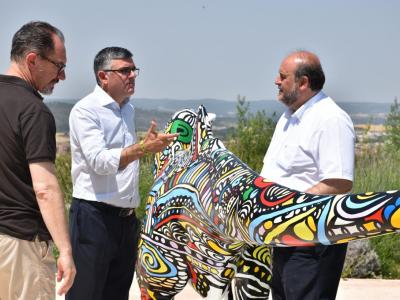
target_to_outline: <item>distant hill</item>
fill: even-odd
[[[216,114],[217,118],[214,124],[215,130],[225,130],[230,127],[233,127],[236,123],[236,102],[216,99],[183,100],[165,99],[144,99],[140,98],[133,99],[133,103],[136,108],[136,122],[137,130],[147,130],[150,120],[154,119],[158,122],[160,130],[172,116],[174,112],[186,108],[197,110],[199,105],[204,105],[208,112],[212,112]],[[348,113],[355,124],[364,124],[368,123],[377,124],[383,124],[387,114],[390,110],[390,103],[372,103],[350,102],[340,102],[337,104]],[[60,99],[60,101],[45,101],[55,116],[58,132],[69,132],[68,119],[69,113],[76,100],[70,99]],[[275,112],[277,118],[285,109],[284,105],[275,100],[259,100],[255,101],[249,101],[250,107],[250,111],[253,113],[260,110],[264,110],[268,116],[272,116]]]

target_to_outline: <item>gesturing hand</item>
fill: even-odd
[[[146,151],[149,152],[154,153],[159,152],[162,150],[171,142],[177,137],[179,136],[179,133],[172,134],[158,133],[156,129],[157,125],[155,121],[151,121],[151,123],[146,135],[144,139],[144,143],[143,143]]]

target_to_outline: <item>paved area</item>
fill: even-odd
[[[400,299],[400,280],[365,279],[342,279],[339,286],[338,294],[336,300],[377,300],[396,300]],[[187,286],[179,295],[175,297],[175,300],[203,300],[190,286]],[[139,289],[135,280],[131,288],[129,300],[140,300]],[[208,300],[221,300],[219,299],[209,297]],[[57,296],[57,300],[62,300],[65,298]]]

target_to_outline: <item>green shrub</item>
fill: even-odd
[[[70,205],[72,200],[72,190],[71,167],[71,156],[68,152],[68,154],[63,154],[57,155],[55,164],[56,168],[56,172],[59,183],[64,194],[64,195],[65,202],[68,209]]]
[[[136,211],[136,212],[138,219],[142,220],[144,216],[145,211],[145,207],[150,189],[154,181],[153,174],[152,175],[153,168],[153,164],[154,164],[152,155],[149,155],[141,159],[140,164],[140,183],[139,188],[140,198],[141,200],[140,205]]]

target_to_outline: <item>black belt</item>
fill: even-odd
[[[123,208],[110,205],[102,202],[85,200],[83,199],[73,198],[73,200],[86,203],[89,204],[94,207],[107,214],[113,215],[121,217],[126,217],[130,216],[135,215],[135,208]]]

